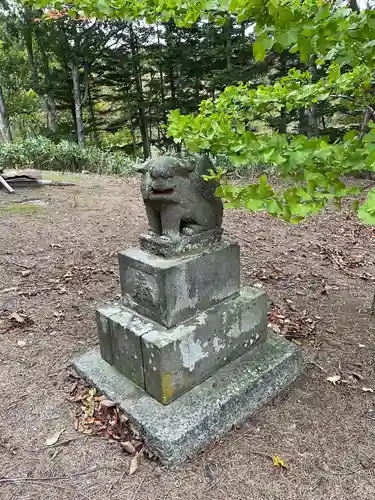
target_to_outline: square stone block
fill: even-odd
[[[114,304],[100,307],[96,311],[96,320],[98,329],[100,349],[101,355],[104,360],[113,366],[113,361],[112,340],[110,332],[109,319],[112,315],[119,313],[121,311],[121,307]]]
[[[107,305],[97,309],[96,313],[99,336],[100,351],[103,359],[132,381],[144,389],[144,373],[140,337],[151,329],[155,328],[155,324],[133,312],[123,306],[111,305]]]
[[[120,372],[142,388],[144,388],[144,374],[142,358],[141,336],[149,330],[148,325],[144,325],[137,315],[127,309],[123,308],[120,312],[109,317],[109,323],[113,361],[111,364]]]
[[[220,368],[253,348],[264,339],[267,326],[267,301],[266,294],[258,289],[244,288],[239,296],[227,300],[195,316],[182,324],[170,329],[152,328],[141,337],[143,363],[145,382],[145,390],[163,404],[167,404],[200,383]]]
[[[236,243],[222,242],[211,248],[192,253],[178,258],[163,258],[143,251],[137,248],[128,249],[119,253],[120,278],[123,301],[124,305],[153,320],[169,328],[181,323],[197,313],[215,305],[239,293],[240,281],[240,260],[239,247]]]
[[[105,362],[96,349],[74,359],[73,364],[79,373],[94,385],[110,399],[117,402],[146,442],[148,447],[158,456],[163,464],[176,465],[193,456],[200,450],[229,431],[233,426],[241,423],[256,413],[259,409],[291,384],[300,374],[303,364],[301,349],[277,335],[270,333],[254,353],[247,353],[217,372],[211,377],[167,406],[160,403]]]

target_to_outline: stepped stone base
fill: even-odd
[[[232,426],[241,423],[288,386],[298,377],[302,368],[302,359],[301,350],[295,345],[272,333],[268,333],[267,338],[251,353],[247,353],[215,373],[214,375],[166,406],[159,402],[124,376],[102,359],[99,350],[94,350],[75,359],[72,363],[78,372],[108,397],[116,402],[128,416],[151,450],[160,458],[162,463],[170,465],[180,463],[194,454],[215,439],[230,430]]]
[[[97,313],[100,344],[103,358],[129,379],[144,389],[162,403],[167,404],[210,376],[218,369],[254,348],[265,336],[267,324],[267,301],[265,293],[258,289],[247,287],[242,289],[240,294],[194,316],[180,325],[168,329],[125,307],[108,306],[100,308]]]

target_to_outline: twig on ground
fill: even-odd
[[[249,453],[263,457],[267,458],[273,461],[273,456],[267,453],[254,450],[249,450],[248,449]]]
[[[81,471],[73,474],[62,476],[37,477],[15,477],[11,478],[3,477],[0,478],[0,483],[10,483],[14,482],[14,483],[26,481],[24,482],[44,482],[62,480],[67,480],[76,477],[93,473],[97,472],[101,470],[105,470],[112,469],[117,470],[119,469],[108,467],[98,467],[85,471]]]
[[[23,264],[12,261],[13,260],[6,259],[6,262],[9,264],[23,268],[28,270],[32,268],[31,267]]]
[[[129,499],[131,500],[135,500],[136,497],[139,491],[145,480],[145,478],[142,478],[139,484],[133,494],[131,498]]]
[[[16,400],[6,408],[6,411],[8,411],[12,409],[17,406],[18,406],[19,403],[29,395],[25,393]]]
[[[310,364],[320,369],[322,372],[327,373],[328,373],[327,370],[326,370],[320,365],[314,361],[312,360],[308,360],[307,359],[306,364]]]
[[[49,291],[50,291],[54,288],[52,287],[42,287],[35,289],[31,290],[27,290],[19,292],[19,295],[24,296],[33,295],[37,295],[44,292]]]
[[[18,287],[13,287],[9,288],[5,288],[0,290],[0,294],[7,293],[15,291],[18,291]]]
[[[118,480],[117,476],[110,485],[108,489],[108,494],[111,491],[116,483],[117,482],[121,482],[123,479],[126,473],[126,469],[125,469],[122,474],[119,480]]]
[[[87,437],[91,437],[93,435],[83,435],[81,436],[75,437],[64,440],[56,443],[52,445],[43,447],[37,450],[38,451],[42,451],[48,449],[56,448],[62,446],[64,446],[70,443],[71,442],[83,439]]]
[[[38,482],[36,481],[32,483],[35,485],[42,485],[45,487],[52,487],[60,490],[61,491],[69,492],[70,494],[73,493],[69,489],[62,486],[56,484],[43,482]],[[84,493],[77,489],[75,489],[74,492],[77,493],[87,500],[91,500],[91,497],[88,496],[84,494]]]

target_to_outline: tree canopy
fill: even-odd
[[[94,0],[81,0],[70,3],[68,8],[63,2],[36,1],[37,8],[50,8],[48,15],[53,18],[66,14],[75,17],[122,19],[129,22],[135,19],[143,19],[149,23],[173,20],[179,27],[193,27],[199,19],[225,25],[230,14],[237,23],[251,22],[256,39],[253,48],[255,59],[262,62],[271,52],[279,54],[297,54],[300,68],[291,68],[287,75],[273,83],[255,88],[246,84],[230,85],[219,95],[201,101],[198,111],[186,115],[175,109],[169,113],[168,132],[176,142],[183,142],[190,151],[208,151],[213,154],[226,153],[235,165],[254,163],[265,163],[274,165],[282,175],[293,181],[292,187],[278,193],[269,185],[265,176],[260,177],[259,182],[247,186],[235,187],[227,183],[221,170],[212,173],[223,181],[219,193],[233,207],[243,206],[251,210],[265,210],[288,221],[297,222],[321,209],[331,200],[339,201],[347,195],[358,195],[358,191],[345,185],[345,176],[362,171],[373,171],[375,167],[375,129],[372,120],[375,114],[372,106],[375,58],[375,12],[369,8],[360,11],[356,2],[316,0],[239,0],[223,1],[201,0]],[[317,134],[320,106],[343,107],[363,118],[342,136],[335,139]],[[305,110],[308,124],[304,134],[292,134],[289,130],[254,131],[249,124],[263,113],[290,113],[301,108]],[[375,223],[375,189],[370,189],[366,200],[358,209],[358,216],[367,223]]]

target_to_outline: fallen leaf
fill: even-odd
[[[21,272],[22,277],[26,277],[30,275],[31,274],[31,270],[26,270]]]
[[[143,454],[142,452],[138,453],[132,458],[132,459],[130,463],[129,470],[129,475],[132,475],[139,469],[141,462]]]
[[[103,401],[107,399],[104,395],[98,395],[100,396],[95,396],[94,400],[99,402]]]
[[[27,319],[27,316],[25,315],[20,314],[17,312],[13,312],[9,317],[10,320],[19,324],[25,323]]]
[[[375,391],[371,388],[367,387],[362,387],[362,391],[365,392],[375,393],[373,392]]]
[[[26,346],[26,341],[22,340],[18,340],[17,343],[18,346],[22,347]]]
[[[66,430],[65,428],[61,430],[56,432],[48,438],[47,438],[45,442],[47,446],[51,446],[57,443],[60,437],[60,435]]]
[[[131,444],[133,445],[136,451],[139,451],[142,447],[143,449],[143,443],[141,441],[133,440],[132,440]]]
[[[353,378],[359,381],[363,380],[363,376],[357,372],[351,372],[350,374],[352,378]]]
[[[134,454],[136,451],[135,447],[133,445],[130,441],[125,441],[127,442],[121,442],[120,444],[122,448],[126,453],[130,454]]]
[[[339,382],[341,381],[341,376],[337,375],[332,375],[334,376],[327,377],[327,379],[326,380],[330,382],[334,385],[335,385]]]
[[[278,456],[277,455],[273,457],[273,465],[280,468],[287,469],[288,469],[288,466],[285,461]]]
[[[116,403],[110,400],[106,399],[100,401],[100,406],[107,409],[112,408],[114,408],[116,405]]]

